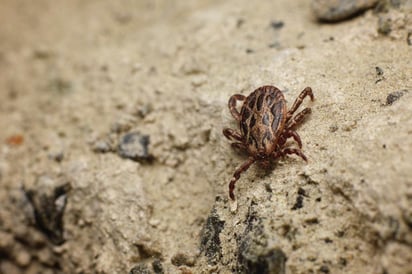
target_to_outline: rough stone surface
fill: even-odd
[[[365,10],[374,6],[379,0],[312,0],[312,9],[317,19],[324,21],[336,22],[347,19]]]
[[[304,0],[288,1],[207,0],[195,1],[112,1],[108,0],[28,1],[2,0],[0,12],[0,273],[129,273],[134,267],[143,265],[153,273],[234,273],[245,270],[275,269],[289,273],[412,273],[412,247],[412,159],[412,93],[408,92],[387,104],[388,93],[412,89],[410,36],[412,13],[406,1],[362,13],[355,19],[336,24],[323,24],[313,18],[310,2]],[[232,204],[228,198],[228,184],[235,168],[248,157],[235,152],[222,134],[222,128],[237,126],[227,107],[228,98],[235,93],[247,95],[257,87],[270,84],[283,90],[289,105],[306,85],[312,87],[316,100],[303,104],[312,108],[312,116],[298,129],[308,164],[293,156],[279,160],[273,169],[264,171],[255,165],[242,175],[236,186],[237,212],[231,213]],[[65,242],[56,247],[36,225],[32,206],[23,190],[39,191],[36,179],[43,176],[67,179],[71,186],[63,216]],[[117,155],[120,137],[135,131],[150,136],[149,152],[154,160],[146,165]],[[196,258],[194,266],[174,265],[171,259],[177,254],[187,254]],[[391,30],[385,34],[379,31],[379,17]],[[356,1],[355,6],[369,1]]]
[[[285,254],[281,249],[274,247],[269,247],[268,237],[265,232],[261,219],[256,211],[256,207],[252,201],[246,221],[246,227],[244,233],[239,237],[238,258],[238,272],[242,273],[261,274],[285,274],[285,263],[287,259]]]

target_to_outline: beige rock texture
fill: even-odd
[[[411,4],[379,11],[370,10],[341,23],[325,24],[317,21],[308,1],[162,1],[110,1],[106,0],[40,1],[3,0],[0,7],[0,273],[352,273],[412,273],[412,85]],[[289,105],[307,85],[314,89],[315,101],[305,100],[303,105],[312,107],[312,114],[298,129],[308,163],[295,156],[281,158],[272,170],[263,170],[256,165],[241,175],[236,187],[237,209],[233,213],[233,204],[228,197],[228,183],[234,171],[247,158],[232,149],[222,134],[223,127],[238,127],[227,108],[228,97],[236,93],[247,95],[261,85],[274,85],[283,91]],[[68,200],[63,215],[65,243],[54,245],[39,228],[35,213],[26,195],[27,190],[40,191],[36,183],[43,175],[50,179],[48,186],[52,191],[63,182],[70,182],[70,191],[63,196]],[[117,152],[121,135],[136,131],[149,136],[150,161],[135,161],[120,157]],[[61,209],[62,199],[56,199],[50,210]]]

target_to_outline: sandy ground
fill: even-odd
[[[412,46],[407,43],[412,31],[412,13],[409,7],[377,13],[370,10],[350,20],[334,24],[316,22],[308,1],[262,1],[257,5],[248,1],[182,1],[175,5],[167,1],[39,1],[3,0],[0,7],[0,273],[179,273],[412,273],[412,64]],[[312,114],[299,129],[308,163],[294,156],[280,160],[273,170],[266,171],[254,166],[241,176],[236,188],[237,210],[231,213],[227,185],[234,171],[247,158],[232,149],[222,134],[223,127],[237,127],[227,108],[228,98],[235,93],[248,94],[261,85],[274,85],[281,89],[290,105],[307,85],[313,89],[316,100],[302,103],[312,108]],[[118,148],[124,135],[137,133],[150,137],[149,152],[134,160],[119,157]],[[35,215],[28,194],[40,201]],[[59,236],[58,216],[63,212],[64,230]],[[390,25],[390,33],[382,34],[382,19]],[[58,195],[55,189],[62,185],[68,188]]]

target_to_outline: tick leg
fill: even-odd
[[[314,96],[311,88],[310,87],[306,87],[300,94],[292,106],[288,111],[286,121],[288,121],[292,116],[295,111],[296,111],[303,101],[303,99],[307,96],[309,96],[312,102],[314,100]]]
[[[295,154],[299,156],[305,161],[307,162],[307,158],[302,152],[300,149],[288,148],[283,149],[280,153],[283,157],[284,156],[288,154]]]
[[[236,143],[232,143],[231,146],[231,147],[240,151],[246,151],[246,145],[242,143],[240,143],[234,142]]]
[[[250,157],[247,161],[242,164],[235,172],[229,184],[229,195],[232,200],[235,200],[235,197],[233,192],[235,188],[235,184],[238,180],[240,178],[240,174],[246,171],[256,160],[252,157]]]
[[[230,128],[225,128],[224,130],[223,128],[223,133],[226,138],[230,140],[235,140],[240,142],[242,141],[242,137],[240,133],[239,132],[234,130]]]
[[[241,116],[237,109],[236,110],[236,105],[237,101],[243,101],[247,98],[243,95],[239,94],[234,94],[236,95],[231,96],[228,102],[228,106],[231,113],[234,118],[238,121],[242,120],[241,119]]]
[[[297,132],[292,130],[286,130],[280,137],[280,138],[278,142],[278,146],[281,147],[285,144],[287,139],[291,137],[295,140],[299,147],[300,148],[302,148],[302,144],[301,139]]]
[[[288,129],[292,128],[300,123],[304,120],[305,116],[306,116],[311,113],[311,108],[305,108],[295,116],[287,122],[287,127]]]

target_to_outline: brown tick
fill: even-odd
[[[228,104],[231,113],[235,119],[239,122],[240,132],[227,127],[223,131],[224,136],[230,140],[236,141],[231,146],[247,153],[250,157],[235,172],[229,184],[229,195],[232,200],[235,200],[234,192],[235,184],[239,179],[241,173],[246,171],[254,162],[258,162],[264,167],[269,167],[273,161],[288,154],[296,154],[306,161],[306,156],[301,152],[302,144],[301,140],[295,129],[304,119],[307,114],[311,113],[311,108],[306,108],[294,116],[293,115],[300,105],[305,97],[309,96],[312,101],[314,100],[312,89],[308,87],[304,89],[295,101],[291,108],[287,110],[286,101],[282,92],[277,88],[273,86],[262,86],[254,91],[247,97],[240,94],[236,94],[230,97]],[[288,138],[291,137],[295,140],[299,148],[292,148],[285,145]],[[237,101],[244,101],[240,113],[236,108]]]

